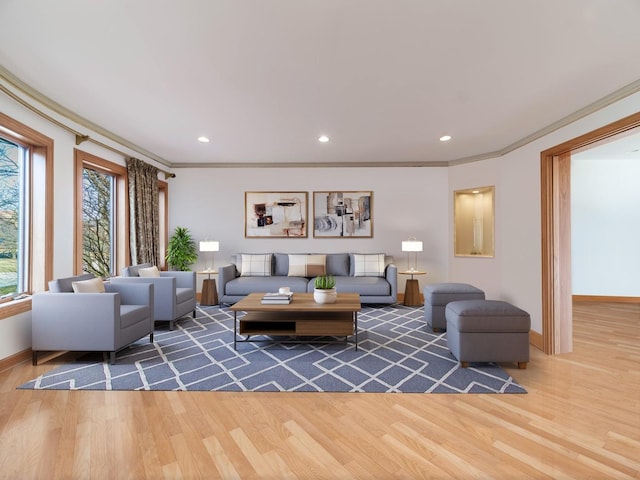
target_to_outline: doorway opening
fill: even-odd
[[[640,127],[640,112],[541,152],[541,203],[542,263],[542,350],[548,354],[558,354],[572,352],[572,305],[571,272],[570,200],[571,153],[589,147],[595,146],[602,142],[609,142],[616,136],[629,134],[635,129]]]

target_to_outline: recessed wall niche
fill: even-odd
[[[494,186],[487,186],[454,191],[454,255],[465,257],[494,257]]]

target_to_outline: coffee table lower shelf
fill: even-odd
[[[345,343],[349,343],[349,337],[354,336],[353,342],[357,351],[357,312],[299,312],[273,311],[271,312],[247,312],[244,316],[234,320],[234,347],[240,342],[267,341],[258,339],[251,339],[252,336],[287,336],[296,338],[285,342],[289,343],[310,343],[300,337],[345,337]],[[238,335],[247,337],[239,339]],[[323,340],[322,343],[333,343]]]

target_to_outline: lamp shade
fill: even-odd
[[[402,241],[402,251],[405,252],[421,252],[423,249],[423,243],[424,242],[413,239],[413,240]]]
[[[219,242],[217,241],[211,241],[208,240],[204,241],[200,241],[199,244],[199,250],[203,252],[214,252],[219,251]]]

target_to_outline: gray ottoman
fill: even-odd
[[[507,302],[494,300],[465,300],[448,303],[445,312],[447,327],[446,337],[450,351],[460,362],[462,367],[466,368],[470,362],[517,362],[519,368],[524,370],[529,359],[529,343],[530,315],[525,311]]]
[[[427,285],[423,288],[424,302],[424,320],[430,325],[434,332],[439,332],[446,328],[445,307],[449,302],[461,300],[482,300],[486,297],[483,291],[471,285],[463,283],[436,283]]]

